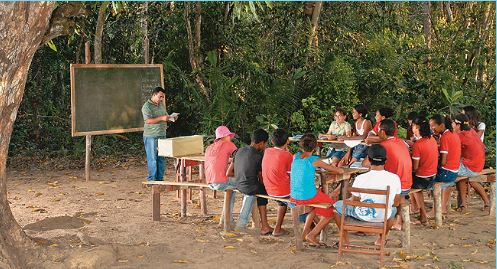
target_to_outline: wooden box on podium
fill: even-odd
[[[203,135],[194,135],[192,136],[185,136],[158,140],[158,152],[159,156],[172,157],[178,157],[190,155],[203,155]]]

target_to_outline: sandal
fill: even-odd
[[[464,213],[466,210],[465,206],[460,206],[455,210],[458,212]]]

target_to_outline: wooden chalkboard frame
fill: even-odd
[[[143,131],[143,127],[138,128],[118,129],[107,130],[97,131],[85,131],[81,132],[76,130],[76,105],[75,82],[75,77],[74,69],[77,68],[145,68],[156,67],[160,68],[161,85],[164,89],[164,81],[163,64],[72,64],[70,65],[71,107],[71,132],[72,136],[98,135],[109,134],[116,134],[130,132],[136,132]],[[165,106],[165,99],[164,104]]]

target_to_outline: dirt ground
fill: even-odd
[[[337,262],[337,249],[307,249],[303,252],[295,253],[290,213],[286,216],[284,228],[292,233],[284,237],[260,236],[254,229],[236,236],[232,234],[224,235],[217,224],[222,206],[222,192],[216,200],[208,191],[208,217],[201,217],[197,191],[188,206],[188,218],[179,218],[180,205],[175,192],[161,193],[161,222],[152,221],[151,190],[142,186],[146,173],[146,166],[142,160],[131,164],[106,167],[92,171],[92,181],[84,182],[84,169],[72,170],[26,168],[21,170],[8,168],[8,198],[15,217],[28,234],[48,250],[43,259],[32,261],[33,268],[233,268],[377,268],[379,260],[373,256],[347,254],[341,262]],[[429,226],[411,225],[412,250],[408,253],[400,247],[400,232],[393,231],[388,235],[386,268],[495,268],[495,218],[488,217],[481,209],[483,202],[471,192],[469,212],[465,214],[453,212],[444,220],[444,228],[433,229],[434,220],[430,220]],[[268,208],[270,224],[274,225],[276,218],[276,204],[271,201]],[[337,227],[331,222],[328,236],[329,244],[337,240]],[[352,235],[351,240],[373,243],[375,237]],[[168,168],[167,179],[173,180],[172,169]],[[235,211],[239,210],[242,199],[238,196]]]

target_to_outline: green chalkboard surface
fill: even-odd
[[[163,80],[163,65],[131,64],[127,65],[101,64],[72,64],[70,69],[71,81],[72,136],[108,134],[143,131],[143,120],[141,112],[141,107],[150,96],[152,89],[158,86],[164,87]]]

